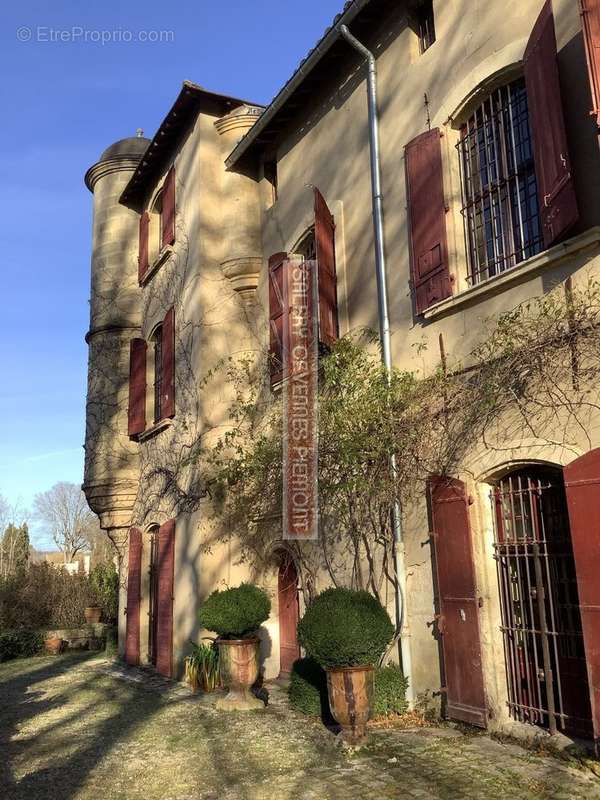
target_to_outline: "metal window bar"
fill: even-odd
[[[493,91],[479,106],[461,129],[461,138],[457,145],[460,168],[465,245],[468,261],[468,279],[474,285],[494,276],[541,251],[543,244],[539,215],[537,192],[525,84],[522,78]]]
[[[573,682],[585,687],[587,679],[581,620],[578,601],[575,566],[570,537],[564,489],[560,476],[536,473],[517,472],[501,480],[491,495],[495,533],[494,548],[497,567],[509,710],[513,719],[547,728],[552,733],[559,729],[586,735],[590,730],[590,711],[587,691],[573,694]]]

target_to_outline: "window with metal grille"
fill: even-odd
[[[162,325],[157,328],[152,337],[154,348],[154,422],[157,423],[162,419],[162,411],[161,407],[162,395],[162,336],[163,330]]]
[[[470,283],[476,284],[500,273],[541,251],[543,243],[539,214],[537,191],[525,82],[521,78],[496,90],[480,105],[462,128],[458,148],[461,172],[462,210]]]

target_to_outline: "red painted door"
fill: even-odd
[[[293,560],[286,555],[282,560],[279,570],[278,577],[279,634],[280,638],[280,674],[287,675],[291,672],[293,662],[300,657],[300,651],[297,639],[297,627],[299,616],[298,576]]]
[[[587,453],[564,468],[565,485],[571,530],[571,536],[577,576],[577,585],[588,677],[594,737],[597,750],[600,743],[600,541],[600,448]]]
[[[483,677],[478,614],[479,605],[475,581],[467,498],[464,483],[451,478],[435,476],[429,481],[433,521],[433,544],[436,566],[440,613],[438,624],[443,646],[446,698],[446,713],[448,717],[482,727],[487,725],[486,700]]]

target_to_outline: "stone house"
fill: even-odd
[[[600,1],[584,0],[582,13],[573,0],[494,0],[483,6],[470,0],[352,0],[267,108],[186,82],[151,141],[140,136],[112,144],[85,175],[94,200],[85,480],[86,497],[105,528],[124,545],[126,578],[121,598],[120,647],[129,662],[151,662],[164,674],[179,674],[188,641],[200,635],[196,615],[201,599],[217,587],[255,578],[272,591],[273,613],[263,632],[266,677],[287,671],[298,650],[293,631],[304,600],[297,588],[296,567],[282,551],[280,565],[257,576],[212,532],[189,453],[198,437],[227,424],[228,385],[217,380],[209,394],[199,389],[205,375],[224,358],[248,350],[277,350],[282,314],[273,290],[287,255],[299,254],[327,262],[320,322],[323,339],[379,324],[372,211],[365,61],[340,32],[342,24],[376,56],[384,227],[393,364],[409,369],[415,366],[415,344],[426,343],[416,366],[425,373],[436,366],[439,340],[456,359],[466,357],[484,334],[483,319],[496,316],[565,282],[581,286],[600,266],[600,155],[598,144],[600,73]],[[587,429],[566,443],[549,430],[547,440],[508,432],[500,449],[478,445],[459,474],[431,480],[429,498],[406,510],[403,551],[406,610],[403,634],[413,697],[429,691],[449,718],[523,734],[529,726],[597,739],[600,734],[600,672],[597,583],[599,510],[600,444],[596,415],[590,413]],[[539,541],[527,526],[558,531],[559,555],[549,545],[540,558]],[[503,510],[496,514],[489,493]]]
[[[50,564],[57,569],[63,569],[72,575],[76,574],[89,575],[92,561],[92,554],[89,552],[83,552],[76,554],[72,560],[65,562],[65,557],[62,552],[50,551],[44,552],[37,551],[30,557],[31,563],[41,563],[45,562]]]

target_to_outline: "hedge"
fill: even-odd
[[[27,629],[19,629],[15,630],[5,630],[0,632],[0,663],[11,659],[23,657],[30,657],[36,655],[41,652],[44,646],[44,637],[40,632]]]

